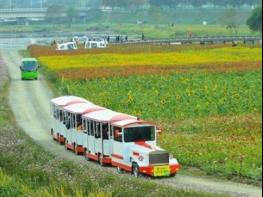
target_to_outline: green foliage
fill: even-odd
[[[247,24],[252,31],[258,31],[262,32],[262,7],[258,7],[256,8],[255,8],[252,14],[247,21]]]
[[[262,107],[261,84],[262,77],[261,72],[249,72],[245,73],[227,73],[207,74],[203,73],[199,74],[176,74],[168,76],[133,76],[125,78],[116,78],[88,81],[67,81],[65,80],[57,85],[61,88],[67,86],[69,87],[70,94],[82,96],[100,105],[119,111],[123,111],[127,113],[140,116],[146,119],[168,119],[172,120],[176,118],[181,118],[202,117],[218,115],[240,114],[248,112],[260,112]]]
[[[70,27],[74,21],[74,19],[76,19],[79,15],[78,9],[77,11],[74,7],[71,7],[66,10],[66,14],[67,20],[66,20],[69,26]]]
[[[165,134],[161,137],[160,144],[176,156],[184,165],[194,167],[201,169],[209,174],[221,174],[226,177],[233,178],[233,176],[247,178],[253,180],[262,181],[262,115],[259,113],[252,113],[250,114],[246,114],[234,116],[218,116],[203,118],[186,119],[176,121],[176,125],[169,122],[163,123],[162,124],[165,129]]]
[[[49,7],[48,8],[46,12],[46,17],[49,22],[56,24],[60,23],[63,19],[63,15],[65,12],[66,7],[63,5],[52,5]]]

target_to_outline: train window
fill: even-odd
[[[87,121],[87,127],[88,135],[91,135],[91,130],[90,121],[89,120],[85,120]]]
[[[61,123],[63,120],[63,111],[61,109],[59,112],[59,119]]]
[[[57,107],[53,106],[53,118],[57,119],[56,118],[56,108]]]
[[[101,138],[101,124],[100,123],[96,123],[96,129],[95,134],[95,138]]]
[[[155,139],[155,127],[151,126],[146,126],[142,127],[126,128],[124,130],[124,141],[127,142],[145,141],[154,141]]]
[[[63,119],[63,124],[66,125],[67,121],[67,114],[68,113],[64,112]]]
[[[59,111],[57,108],[56,113],[56,119],[59,120],[59,114],[60,116]]]
[[[66,128],[69,129],[70,129],[71,121],[70,114],[68,113],[66,113],[65,122]]]
[[[75,128],[75,115],[71,114],[71,124],[70,128]]]
[[[113,128],[114,136],[114,140],[120,142],[122,142],[122,129],[117,127],[115,127]]]
[[[83,119],[82,122],[82,128],[84,133],[87,133],[87,130],[86,127],[87,129],[86,124],[86,120]]]
[[[107,124],[103,124],[102,127],[102,135],[103,139],[107,139],[105,140],[109,139],[109,125]]]
[[[76,125],[75,125],[77,130],[80,131],[82,130],[82,119],[81,115],[76,115]]]
[[[85,131],[87,131],[84,133],[88,134],[88,121],[86,120],[84,120],[85,127],[86,127]]]
[[[90,132],[91,136],[94,136],[94,125],[95,125],[94,121],[90,121],[90,130],[91,134]]]

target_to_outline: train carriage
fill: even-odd
[[[64,123],[63,125],[64,117],[65,119],[64,114],[65,113],[64,108],[65,107],[72,104],[79,103],[87,103],[88,101],[82,98],[74,96],[64,96],[56,98],[55,98],[51,100],[50,105],[50,109],[52,117],[52,122],[51,133],[53,137],[53,139],[58,141],[62,144],[66,143],[65,142],[65,138],[67,129],[66,128]]]
[[[76,154],[84,154],[85,150],[84,147],[87,147],[88,140],[87,137],[87,133],[83,131],[85,127],[86,126],[82,124],[82,115],[85,114],[91,113],[97,111],[104,110],[104,108],[98,106],[92,103],[79,103],[70,105],[64,107],[65,113],[65,120],[66,132],[65,130],[66,138],[66,145],[67,149],[71,149],[71,150],[75,151]]]
[[[174,176],[180,170],[180,166],[177,160],[165,150],[157,146],[156,142],[158,131],[154,124],[141,120],[136,117],[121,113],[112,111],[96,105],[82,98],[71,96],[66,96],[51,100],[51,111],[53,119],[53,125],[51,131],[53,138],[66,145],[67,149],[73,150],[78,154],[84,154],[87,159],[99,161],[100,165],[108,164],[117,167],[118,171],[129,171],[136,177],[141,174],[145,174],[154,177]]]
[[[121,113],[116,112],[109,110],[100,110],[102,111],[97,111],[92,113],[86,114],[83,117],[83,124],[85,125],[86,131],[88,135],[88,146],[85,148],[88,150],[86,156],[89,159],[91,159],[99,161],[101,165],[107,164],[111,164],[112,143],[112,139],[111,124],[118,121],[126,119],[136,119],[136,117]]]

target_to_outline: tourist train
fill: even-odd
[[[100,165],[111,165],[116,167],[118,172],[125,171],[131,172],[136,177],[143,174],[155,177],[175,176],[180,169],[179,163],[171,154],[157,146],[156,139],[159,131],[155,125],[149,122],[141,120],[134,116],[112,111],[103,107],[94,104],[82,98],[71,96],[64,96],[50,100],[52,120],[51,134],[56,141],[65,146],[67,150],[72,150],[78,155],[84,155],[87,160],[93,160],[98,161]]]

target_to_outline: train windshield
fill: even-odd
[[[37,62],[35,61],[24,61],[22,64],[23,70],[28,71],[36,71],[38,67]]]
[[[155,139],[155,127],[151,126],[147,126],[145,127],[141,127],[125,128],[124,131],[124,141],[126,142],[130,142],[147,141],[154,141]]]

